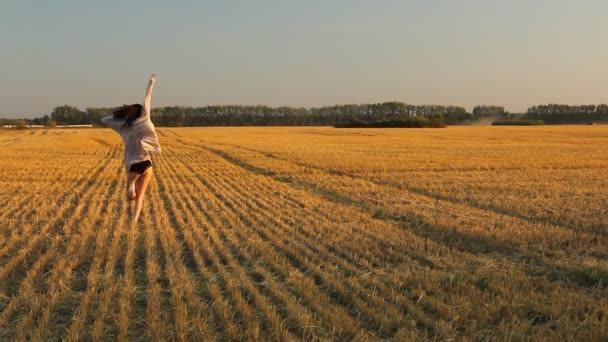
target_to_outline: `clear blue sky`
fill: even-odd
[[[546,103],[593,104],[608,102],[608,0],[463,0],[375,1],[345,0],[169,1],[3,0],[0,6],[0,117],[34,117],[50,113],[55,106],[69,104],[81,107],[109,107],[142,101],[148,76],[155,71],[159,74],[153,105],[267,104],[311,107],[336,104],[379,102],[393,100],[414,104],[451,104],[465,106],[469,111],[476,104],[504,105],[509,111],[523,111],[530,105]]]

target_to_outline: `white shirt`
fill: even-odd
[[[124,164],[127,171],[132,164],[146,160],[150,160],[149,153],[161,154],[161,148],[155,130],[155,128],[150,118],[150,107],[152,92],[155,81],[150,79],[144,101],[142,116],[137,119],[133,122],[131,127],[123,127],[125,119],[114,119],[112,115],[100,119],[103,123],[117,132],[122,138],[125,145],[125,157]]]

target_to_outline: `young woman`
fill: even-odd
[[[155,128],[150,118],[150,107],[153,88],[156,81],[156,73],[150,77],[143,105],[139,104],[126,105],[113,112],[113,115],[102,118],[101,121],[106,125],[116,131],[122,138],[125,145],[125,155],[124,164],[126,169],[127,187],[127,199],[135,201],[131,211],[132,224],[137,222],[142,208],[143,198],[149,182],[152,176],[152,163],[150,159],[149,153],[160,153],[161,150],[155,130]]]

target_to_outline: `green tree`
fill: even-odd
[[[80,111],[77,107],[68,105],[64,105],[55,108],[51,114],[51,119],[56,121],[57,123],[69,125],[74,124],[83,124],[87,123],[86,120],[86,116],[84,112]]]
[[[472,113],[472,117],[474,120],[491,117],[498,118],[503,118],[505,115],[505,111],[504,107],[500,106],[485,105],[475,106]]]
[[[113,109],[109,108],[87,108],[86,111],[86,116],[87,122],[84,123],[89,124],[100,126],[102,125],[101,120],[101,118],[105,116],[112,115],[113,111]]]

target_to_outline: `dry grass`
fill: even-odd
[[[165,153],[155,158],[155,172],[139,225],[129,228],[120,138],[108,129],[0,131],[0,339],[67,340],[378,340],[482,340],[491,339],[608,340],[608,163],[608,126],[539,127],[454,127],[438,130],[295,128],[210,128],[158,129]]]

